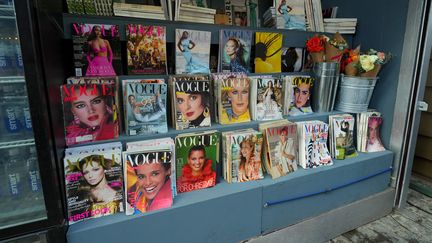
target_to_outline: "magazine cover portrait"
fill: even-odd
[[[210,58],[210,54],[211,32],[203,31],[180,29],[176,29],[176,41],[175,45],[176,51],[176,74],[187,74],[206,73],[210,73],[210,68],[209,64]]]
[[[305,0],[277,0],[276,13],[277,11],[277,28],[279,29],[302,30],[306,30],[305,19]]]
[[[270,78],[258,78],[257,81],[257,100],[254,102],[257,102],[256,107],[256,120],[267,120],[282,119],[282,83],[280,79]]]
[[[63,110],[65,133],[66,141],[66,145],[70,145],[93,141],[112,139],[117,138],[119,133],[119,125],[118,108],[115,102],[116,93],[115,84],[69,84],[60,86],[63,103]]]
[[[173,197],[171,185],[171,175],[172,155],[171,151],[152,151],[138,152],[123,152],[123,160],[125,164],[125,183],[126,215],[137,214],[164,208],[171,207],[173,202]]]
[[[312,89],[313,82],[313,78],[307,77],[296,77],[292,79],[291,94],[291,102],[288,115],[292,115],[293,116],[313,113],[310,102],[311,93]],[[289,92],[286,93],[289,94]]]
[[[304,48],[284,47],[282,49],[282,72],[301,72],[303,68],[303,61],[305,56],[305,52]]]
[[[233,30],[221,30],[220,34],[221,38],[220,46],[221,54],[221,72],[239,72],[250,73],[250,57],[251,53],[252,33],[251,31]]]
[[[166,56],[166,30],[164,26],[148,26],[133,24],[128,24],[126,28],[128,74],[166,74],[167,69]]]
[[[120,43],[120,38],[118,25],[98,24],[72,23],[72,28],[73,54],[74,58],[75,76],[114,76],[122,74],[122,69]]]
[[[250,121],[250,111],[249,107],[250,95],[250,78],[229,78],[221,82],[221,103],[219,108],[221,114],[219,119],[221,124],[228,124],[244,122]]]
[[[367,152],[373,152],[384,151],[385,149],[382,143],[380,136],[380,127],[382,123],[382,117],[371,116],[368,119],[367,140],[366,149]]]
[[[219,137],[217,133],[210,134],[206,134],[184,137],[176,137],[176,161],[177,189],[178,193],[187,192],[214,186],[216,183],[216,165],[218,158],[218,152]]]
[[[262,143],[263,141],[262,134],[257,132],[258,133],[247,135],[248,136],[242,135],[237,136],[235,135],[230,138],[237,141],[232,141],[232,149],[231,154],[232,168],[233,172],[232,179],[233,182],[242,182],[254,180],[258,180],[263,178],[262,165],[261,159]]]
[[[69,224],[81,221],[85,219],[98,217],[123,211],[123,189],[121,153],[121,144],[120,149],[114,150],[110,148],[111,153],[105,152],[96,152],[73,154],[67,154],[64,160],[66,184],[66,193],[68,200],[68,210]]]

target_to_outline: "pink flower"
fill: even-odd
[[[383,52],[377,52],[378,59],[381,61],[384,61],[386,57],[385,53]]]

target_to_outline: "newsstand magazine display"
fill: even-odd
[[[163,26],[147,26],[136,24],[128,24],[126,28],[127,50],[127,64],[128,74],[167,74],[166,39],[166,28]]]
[[[210,74],[210,68],[209,64],[210,60],[210,54],[211,32],[203,31],[192,30],[182,29],[176,29],[176,36],[175,40],[176,56],[175,62],[176,70],[175,74],[192,74],[203,73]]]
[[[139,214],[150,211],[171,207],[173,202],[173,198],[175,195],[175,186],[173,186],[173,177],[175,182],[175,165],[173,160],[175,156],[174,151],[174,144],[171,138],[165,138],[156,140],[127,143],[127,150],[123,152],[125,187],[126,215]]]
[[[210,76],[205,74],[201,75],[177,75],[171,76],[169,82],[171,93],[171,98],[173,110],[172,118],[176,130],[181,130],[190,128],[211,126],[211,108],[210,104],[211,100],[211,90]]]
[[[266,135],[266,144],[269,157],[268,170],[272,177],[274,179],[285,175],[296,170],[297,170],[298,147],[297,132],[297,127],[295,123],[287,122],[287,125],[271,127],[267,128],[265,133]]]
[[[162,83],[149,83],[141,82],[141,80],[124,80],[124,95],[123,99],[124,103],[125,119],[126,131],[128,135],[137,135],[153,133],[165,133],[168,131],[166,110],[167,102],[166,103],[168,89],[166,84]]]
[[[202,189],[214,186],[216,183],[216,176],[217,166],[219,163],[219,134],[216,130],[203,132],[183,134],[176,137],[176,158],[177,192],[179,193]]]
[[[63,104],[64,124],[65,130],[66,146],[93,141],[105,140],[117,138],[119,134],[119,122],[118,109],[116,99],[118,96],[115,83],[84,83],[80,84],[68,84],[60,86]]]
[[[281,80],[277,78],[255,78],[251,78],[253,84],[251,97],[252,102],[252,108],[251,108],[253,120],[273,120],[282,118],[282,110],[283,94],[282,89],[283,89]]]
[[[219,59],[219,72],[240,72],[249,73],[251,72],[250,65],[251,50],[252,38],[252,32],[243,30],[220,30]]]
[[[230,78],[226,79],[218,81],[218,118],[220,124],[232,124],[236,123],[247,122],[251,120],[250,111],[249,107],[250,99],[251,80],[248,78]]]
[[[64,161],[67,203],[68,207],[68,220],[70,225],[86,219],[99,217],[112,214],[119,212],[123,212],[123,175],[121,154],[122,146],[119,142],[66,149]]]
[[[78,76],[114,76],[122,74],[121,51],[120,46],[120,37],[118,25],[100,24],[76,23],[72,23],[72,34],[75,75]]]

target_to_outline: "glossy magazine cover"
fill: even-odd
[[[306,30],[305,17],[305,0],[277,0],[277,5],[275,6],[276,10],[276,15],[277,27],[278,29],[301,30]]]
[[[73,52],[74,70],[75,76],[114,76],[122,74],[122,69],[119,28],[118,25],[102,24],[76,23],[72,23],[72,31]]]
[[[219,45],[220,55],[219,72],[238,72],[249,73],[251,72],[250,65],[251,50],[252,38],[252,32],[244,30],[220,30],[220,40]]]
[[[187,136],[176,136],[176,154],[177,188],[178,193],[193,191],[214,186],[216,183],[216,175],[219,152],[218,148],[219,144],[219,134],[215,132],[209,133],[208,132]]]
[[[231,182],[243,182],[247,181],[263,179],[262,164],[261,158],[262,146],[263,140],[262,133],[254,131],[251,133],[247,134],[234,134],[230,136],[231,154]]]
[[[250,99],[251,80],[248,78],[230,78],[221,80],[218,84],[218,88],[220,93],[220,103],[218,109],[219,114],[218,116],[220,124],[231,124],[236,123],[247,122],[251,120],[250,111],[249,107]]]
[[[176,56],[175,63],[176,69],[175,74],[190,74],[203,73],[210,74],[210,68],[209,64],[210,60],[210,54],[211,32],[203,31],[192,30],[182,29],[176,29],[175,46],[175,52]]]
[[[119,132],[119,126],[118,107],[116,103],[117,91],[115,84],[102,84],[73,84],[61,85],[60,89],[63,103],[63,109],[66,145],[71,145],[88,142],[118,138]]]
[[[64,159],[65,177],[66,192],[68,209],[68,217],[69,225],[89,218],[94,218],[123,211],[123,176],[121,153],[122,148],[120,143],[111,143],[109,144],[88,146],[76,148],[72,150],[66,150]]]
[[[297,128],[295,122],[293,124],[269,128],[266,129],[266,139],[268,147],[270,163],[271,173],[273,179],[287,174],[296,170],[297,170],[298,145],[297,138]]]
[[[255,112],[256,120],[273,120],[282,118],[282,103],[283,99],[282,86],[282,81],[277,78],[258,78],[256,81],[257,96],[255,108]]]
[[[315,80],[309,76],[304,76],[290,75],[285,77],[285,92],[286,96],[285,99],[286,103],[285,103],[288,108],[288,115],[293,116],[303,115],[313,113],[310,100],[311,99],[313,82]]]
[[[255,32],[255,73],[262,73],[281,72],[281,60],[282,38],[282,34],[278,33],[262,32]]]
[[[133,81],[127,81],[123,84],[125,88],[124,103],[126,130],[128,135],[137,135],[153,133],[165,133],[168,131],[167,122],[167,113],[166,109],[167,103],[167,95],[168,89],[166,84],[156,83],[144,83]]]
[[[128,24],[126,27],[127,51],[127,60],[128,74],[167,74],[166,29],[164,26],[148,26],[136,24]]]
[[[126,215],[139,214],[155,210],[171,207],[173,202],[173,194],[171,184],[171,169],[173,156],[171,151],[167,150],[143,151],[127,151],[123,152],[124,169],[125,177],[125,189]]]

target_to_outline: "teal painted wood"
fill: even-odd
[[[263,202],[270,201],[275,201],[287,198],[295,197],[323,190],[329,188],[333,188],[338,186],[391,167],[393,159],[393,153],[388,151],[373,153],[360,153],[359,157],[343,160],[336,160],[333,166],[324,167],[306,170],[302,169],[286,176],[275,180],[267,177],[263,182]],[[262,232],[268,232],[297,223],[305,219],[313,217],[325,212],[374,194],[384,190],[389,187],[390,177],[391,173],[389,172],[343,188],[325,193],[268,207],[263,209],[262,226]]]
[[[125,31],[127,24],[159,25],[166,26],[166,39],[168,43],[175,43],[175,29],[188,29],[206,31],[212,32],[211,39],[211,44],[219,44],[219,31],[222,29],[229,29],[250,30],[254,32],[270,32],[283,33],[283,46],[292,47],[304,47],[306,40],[316,34],[315,32],[310,32],[294,30],[289,30],[265,28],[256,28],[236,26],[221,25],[197,23],[178,21],[159,20],[134,18],[111,16],[85,16],[65,13],[63,16],[63,21],[64,39],[71,39],[71,24],[73,23],[114,24],[119,25],[120,31],[120,39],[125,42],[126,38],[126,33]],[[351,43],[352,35],[344,35],[349,44]]]
[[[186,242],[190,243],[197,242],[236,242],[250,238],[261,233],[261,226],[262,194],[261,185],[256,182],[230,184],[223,182],[212,188],[180,194],[174,200],[174,204],[172,208],[150,212],[145,214],[128,216],[121,213],[114,215],[90,220],[71,225],[67,234],[67,240],[72,243],[117,242]]]

